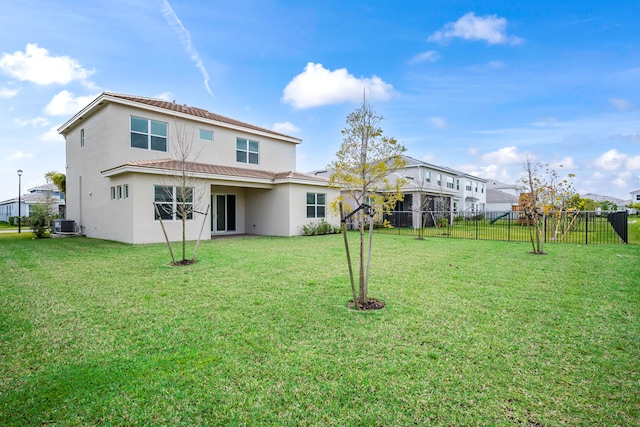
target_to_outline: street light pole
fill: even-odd
[[[18,232],[21,233],[21,176],[23,172],[20,168],[17,172],[17,173],[19,177],[19,186],[18,207],[18,228],[19,228]]]

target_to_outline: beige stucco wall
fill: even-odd
[[[167,181],[161,176],[134,174],[125,174],[109,177],[102,176],[102,171],[135,161],[176,157],[174,148],[177,140],[184,137],[193,139],[192,161],[237,167],[275,171],[286,171],[295,170],[296,143],[281,140],[250,131],[229,129],[194,120],[176,119],[173,115],[107,102],[65,130],[67,166],[67,218],[76,221],[85,236],[134,243],[163,242],[162,231],[158,222],[153,220],[153,185]],[[169,134],[167,153],[130,147],[130,118],[132,116],[167,122]],[[268,226],[282,223],[275,218],[266,222],[257,218],[252,222],[245,219],[245,189],[238,187],[232,190],[238,195],[238,233],[252,233],[245,226],[249,222],[264,230],[261,234],[286,235],[287,231],[278,226],[270,233]],[[236,136],[259,141],[259,165],[236,162]],[[286,193],[279,189],[271,194],[276,200],[264,202],[265,208],[253,202],[250,209],[258,213],[272,210],[283,204],[281,200]],[[110,190],[111,186],[129,184],[129,199],[112,200]],[[201,227],[200,214],[188,226],[187,239],[196,239]],[[172,240],[180,239],[178,221],[174,224],[167,224],[167,232]],[[199,140],[199,128],[214,131],[214,142]],[[211,185],[202,181],[201,186],[204,193],[205,206],[211,202]],[[208,217],[203,234],[206,238],[211,231],[211,223]],[[84,147],[80,145],[81,128],[85,132]]]

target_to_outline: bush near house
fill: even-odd
[[[302,225],[303,233],[306,236],[323,235],[340,233],[340,227],[331,225],[324,219],[316,223],[312,222],[306,225]]]

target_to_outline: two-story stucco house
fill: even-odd
[[[469,174],[446,167],[434,165],[408,156],[403,156],[406,163],[405,168],[394,173],[405,178],[407,184],[403,190],[405,200],[395,209],[399,211],[419,211],[421,205],[424,210],[439,212],[449,211],[453,215],[468,213],[476,214],[485,212],[486,196],[486,180]],[[417,222],[413,227],[420,227]]]
[[[393,214],[384,216],[393,226],[420,228],[422,215],[414,215],[414,213],[431,211],[434,215],[428,215],[425,220],[427,225],[433,225],[433,219],[445,215],[451,217],[467,213],[472,214],[484,213],[486,201],[486,180],[449,168],[435,165],[407,156],[403,156],[406,166],[389,174],[389,181],[394,181],[402,178],[406,184],[402,187],[403,199],[396,204]],[[331,169],[313,172],[319,176],[327,177],[331,175]]]
[[[302,226],[323,219],[337,225],[340,219],[330,215],[327,206],[338,194],[337,190],[330,188],[325,178],[296,172],[296,148],[300,139],[209,112],[205,110],[162,100],[104,92],[58,129],[66,141],[66,190],[67,218],[76,221],[82,234],[91,237],[133,243],[147,243],[164,241],[161,220],[171,241],[181,240],[181,222],[176,204],[183,202],[193,204],[193,213],[187,217],[187,239],[196,240],[204,226],[203,237],[230,234],[245,234],[287,236],[302,234]],[[193,184],[189,197],[181,198],[178,182],[184,168]],[[185,142],[192,144],[187,162],[178,153]]]

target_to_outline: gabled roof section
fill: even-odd
[[[487,180],[470,174],[447,167],[443,166],[439,166],[432,164],[413,158],[409,156],[403,155],[403,159],[407,162],[407,167],[420,167],[420,166],[442,171],[443,172],[449,173],[455,176],[462,177],[466,177],[477,180],[481,182],[487,182]]]
[[[488,188],[486,194],[486,203],[504,203],[519,204],[519,197],[499,190]]]
[[[185,168],[189,174],[205,178],[222,177],[239,178],[253,180],[273,182],[282,181],[298,181],[311,182],[321,184],[328,184],[328,179],[321,177],[302,173],[294,171],[276,172],[261,170],[192,162],[183,162],[168,158],[163,159],[136,161],[132,161],[116,167],[101,171],[103,176],[113,176],[128,172],[149,173],[180,172]]]
[[[301,139],[248,123],[211,112],[206,110],[177,103],[159,99],[123,94],[112,92],[104,92],[58,129],[59,133],[64,134],[64,132],[86,116],[91,114],[102,106],[106,102],[112,102],[127,105],[135,106],[178,116],[180,117],[193,119],[214,124],[219,126],[241,130],[251,131],[258,134],[267,135],[279,139],[295,143],[300,143]]]

